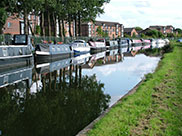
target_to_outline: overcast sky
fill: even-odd
[[[143,28],[147,28],[151,25],[172,25],[176,28],[182,28],[182,0],[111,0],[110,3],[105,5],[105,10],[104,8],[105,13],[101,15],[95,20],[105,21],[118,22],[125,25],[123,26],[125,27],[132,27],[139,26]]]

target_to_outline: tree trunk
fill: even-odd
[[[48,10],[47,14],[48,12],[47,17],[48,15],[48,36],[51,36],[51,25],[50,16],[50,12]]]
[[[69,24],[69,33],[70,37],[72,37],[71,28],[71,16],[70,14],[68,18]]]
[[[75,37],[77,37],[77,16],[75,14]]]
[[[28,22],[28,27],[29,27],[32,34],[34,37],[34,33],[29,21]]]
[[[44,19],[44,13],[42,11],[41,16],[41,36],[45,36],[45,32]]]
[[[57,37],[57,20],[55,14],[53,12],[53,23],[54,27],[53,25],[54,31],[54,36]]]
[[[58,17],[58,21],[59,29],[59,35],[62,39],[62,29],[60,17]]]
[[[78,27],[78,34],[80,38],[81,35],[81,22],[80,11],[78,14],[78,25],[79,29]]]
[[[63,34],[62,32],[63,36],[64,38],[65,36],[65,29],[64,24],[64,20],[62,20],[62,30]]]
[[[26,7],[24,10],[24,34],[28,34],[28,15]]]

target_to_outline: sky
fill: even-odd
[[[182,0],[111,0],[110,3],[104,5],[104,9],[105,13],[96,18],[96,20],[101,21],[105,21],[118,22],[124,25],[125,29],[127,27],[134,27],[139,26],[143,28],[144,29],[150,26],[151,25],[172,25],[176,28],[182,28]]]

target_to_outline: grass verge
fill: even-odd
[[[149,135],[153,136],[157,135],[172,136],[182,135],[182,45],[173,43],[174,48],[173,52],[164,54],[164,58],[160,62],[157,69],[156,69],[155,73],[147,75],[146,80],[140,85],[135,93],[123,99],[106,114],[106,116],[99,121],[94,125],[93,129],[88,132],[87,135],[92,136],[117,136],[140,135]]]

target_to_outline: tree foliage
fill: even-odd
[[[7,13],[16,13],[19,15],[23,15],[24,19],[25,29],[25,33],[28,33],[28,28],[30,27],[28,17],[31,13],[32,14],[40,16],[41,20],[41,29],[42,35],[46,35],[51,36],[56,33],[56,29],[55,27],[56,21],[57,19],[60,24],[60,35],[65,35],[64,27],[63,23],[68,22],[69,24],[69,28],[71,28],[71,23],[75,22],[75,37],[78,33],[80,36],[81,22],[88,21],[94,21],[97,16],[103,13],[104,13],[104,9],[103,5],[110,2],[110,0],[76,0],[78,1],[72,0],[0,0],[0,5],[2,9],[0,9],[1,18],[5,18]],[[4,22],[1,23],[4,25]],[[70,36],[71,34],[69,30]],[[77,29],[78,26],[78,31]]]
[[[164,34],[161,34],[163,33],[157,30],[150,30],[146,32],[146,36],[149,36],[153,38],[164,38],[165,37]]]
[[[98,36],[103,37],[108,37],[108,32],[104,32],[102,28],[100,27],[102,26],[99,26],[96,31]]]
[[[135,26],[135,30],[138,31],[142,31],[143,29],[142,28],[137,26],[136,28]]]

